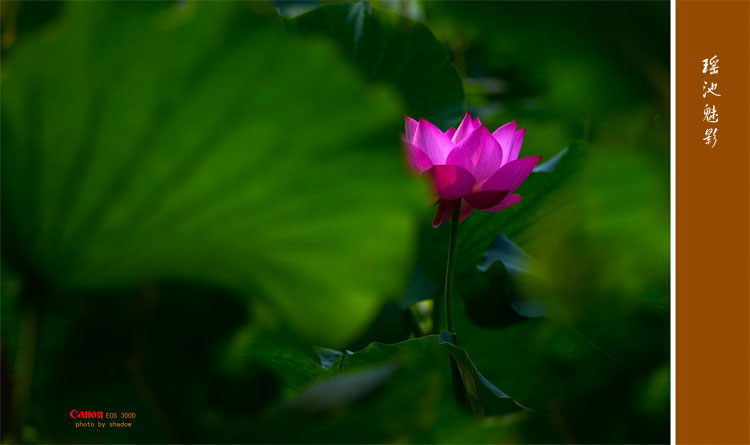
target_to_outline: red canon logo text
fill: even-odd
[[[85,411],[71,410],[69,414],[71,418],[82,418],[87,419],[94,418],[98,418],[100,419],[104,417],[102,411]]]

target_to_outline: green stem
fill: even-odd
[[[461,205],[461,198],[459,198],[452,216],[448,255],[446,271],[445,286],[445,294],[446,329],[455,335],[453,317],[453,286],[454,264],[454,257],[456,246],[458,228]]]

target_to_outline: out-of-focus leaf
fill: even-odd
[[[326,5],[296,17],[290,22],[301,32],[307,34],[320,34],[330,37],[342,47],[344,54],[350,57],[368,81],[389,83],[397,89],[406,102],[406,114],[416,119],[424,118],[446,130],[450,125],[455,125],[464,112],[464,95],[461,79],[446,50],[442,45],[424,25],[390,11],[371,7],[366,1],[350,4]]]
[[[509,274],[501,262],[494,262],[486,272],[475,271],[473,275],[464,277],[456,286],[456,292],[460,297],[463,309],[472,322],[479,326],[496,329],[525,320],[513,307],[514,302],[519,300],[517,288],[513,276]]]
[[[4,58],[11,51],[17,42],[55,18],[61,10],[62,2],[25,2],[17,0],[4,1],[1,6],[1,13],[0,17],[3,30],[1,38],[2,42],[0,49]]]
[[[548,311],[540,299],[521,298],[518,293],[519,286],[517,282],[523,279],[537,279],[541,271],[541,266],[514,243],[504,234],[499,234],[492,242],[489,249],[485,252],[482,263],[476,267],[482,272],[488,272],[495,262],[501,262],[507,272],[506,276],[511,282],[510,291],[508,296],[511,307],[520,315],[527,317],[538,317],[543,315]]]
[[[545,305],[539,301],[526,299],[514,298],[511,303],[512,308],[521,316],[529,318],[534,318],[543,316],[547,313],[547,309]]]
[[[219,286],[252,299],[256,321],[267,326],[287,325],[310,341],[337,347],[353,337],[388,297],[402,290],[413,238],[413,212],[420,204],[419,185],[408,178],[397,153],[403,114],[392,94],[366,88],[347,65],[322,43],[302,42],[284,33],[273,18],[257,17],[239,3],[124,4],[68,3],[60,21],[41,35],[20,42],[2,68],[2,174],[3,256],[23,273],[38,279],[51,292],[103,289],[167,279],[190,280]]]
[[[316,383],[307,388],[301,395],[288,403],[290,407],[312,410],[331,409],[345,407],[371,393],[386,382],[397,368],[394,362],[372,368],[334,376]]]
[[[522,250],[516,245],[504,234],[498,234],[492,242],[488,250],[485,252],[482,264],[477,266],[478,270],[483,272],[487,271],[494,261],[501,261],[509,273],[514,274],[527,274],[532,273],[531,265],[532,259]]]

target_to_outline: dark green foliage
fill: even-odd
[[[330,5],[315,9],[291,19],[292,26],[304,34],[321,35],[333,40],[352,61],[369,82],[392,84],[398,91],[406,104],[406,114],[416,119],[423,118],[446,130],[464,115],[464,95],[461,80],[444,47],[424,25],[389,11],[371,7],[366,1],[357,3]]]

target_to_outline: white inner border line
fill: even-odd
[[[676,76],[676,0],[670,0],[670,18],[671,22],[670,31],[670,444],[676,444],[676,314],[676,201]]]

